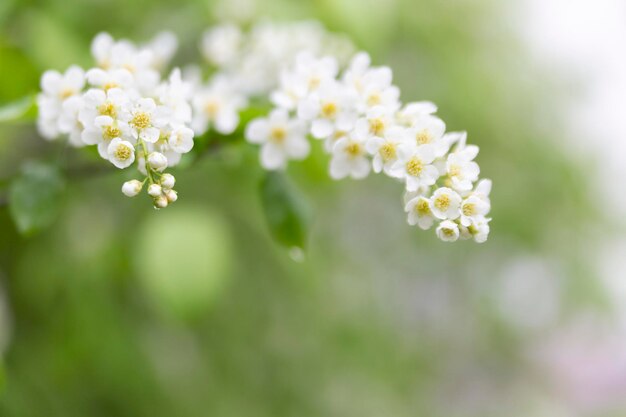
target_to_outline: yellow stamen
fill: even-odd
[[[124,145],[120,145],[116,148],[115,152],[115,156],[117,160],[123,161],[128,160],[131,156],[132,152],[130,148],[128,146]]]
[[[379,118],[376,118],[369,121],[370,132],[374,135],[378,136],[382,136],[384,132],[385,128],[385,124],[383,120]]]
[[[333,102],[328,102],[323,105],[321,111],[323,117],[330,119],[334,118],[336,115],[338,110],[337,105]]]
[[[98,107],[98,111],[100,115],[106,115],[115,118],[117,114],[117,111],[115,107],[112,103],[108,101]]]
[[[356,157],[362,154],[362,152],[361,145],[355,142],[350,142],[345,149],[345,151],[348,155],[352,157]]]
[[[409,175],[414,176],[416,177],[420,175],[423,170],[424,165],[422,161],[418,158],[414,157],[406,163],[406,170]]]
[[[476,205],[472,203],[467,203],[463,205],[462,210],[464,216],[469,216],[467,217],[473,216],[476,212]]]
[[[120,129],[111,125],[105,127],[102,134],[103,138],[107,140],[111,140],[114,138],[120,137],[121,133]]]
[[[134,116],[131,122],[131,124],[137,128],[138,129],[144,129],[150,126],[151,122],[151,119],[149,114],[144,112],[139,112],[134,115]]]
[[[379,152],[382,158],[385,162],[392,160],[396,157],[396,146],[392,143],[387,142],[381,147]]]
[[[416,136],[416,140],[418,145],[428,144],[432,142],[432,138],[430,134],[427,130],[423,130],[419,132],[418,132]]]
[[[270,140],[275,143],[279,144],[283,142],[284,142],[285,139],[287,135],[287,133],[285,129],[281,127],[273,127],[270,133]]]

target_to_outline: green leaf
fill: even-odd
[[[310,215],[310,209],[306,200],[299,191],[286,177],[283,173],[275,172],[268,172],[261,184],[261,199],[266,219],[272,235],[277,242],[286,247],[304,249],[307,238]]]
[[[13,122],[23,120],[34,120],[36,116],[35,96],[29,95],[18,100],[7,104],[0,107],[0,123]]]
[[[32,162],[24,165],[20,176],[11,183],[8,196],[10,214],[19,232],[25,235],[32,235],[52,224],[58,216],[64,187],[64,181],[58,169],[52,166],[37,162]]]

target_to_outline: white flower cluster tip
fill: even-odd
[[[172,34],[162,33],[147,45],[139,46],[125,40],[115,41],[109,34],[103,33],[96,36],[92,44],[92,54],[97,66],[86,71],[76,66],[70,67],[64,74],[51,70],[44,73],[41,80],[42,91],[37,100],[39,109],[38,128],[42,136],[50,140],[66,134],[70,144],[77,146],[96,145],[100,156],[122,170],[135,164],[145,178],[124,183],[121,191],[128,196],[136,196],[148,184],[147,191],[156,208],[162,208],[177,200],[177,195],[173,188],[175,181],[173,175],[162,172],[167,168],[177,165],[182,155],[190,151],[194,144],[194,133],[191,128],[192,116],[191,100],[192,85],[182,80],[180,70],[174,69],[166,80],[162,80],[160,72],[168,63],[177,48],[177,40]]]
[[[403,105],[400,101],[400,90],[392,84],[392,70],[387,67],[371,67],[370,56],[363,52],[355,55],[347,69],[341,75],[337,60],[332,57],[317,58],[313,53],[305,52],[297,55],[294,64],[280,72],[280,86],[269,96],[275,107],[267,117],[251,120],[246,129],[247,141],[261,146],[260,165],[269,170],[284,169],[289,160],[305,159],[310,151],[309,136],[324,142],[324,148],[330,155],[330,176],[336,180],[348,177],[359,179],[367,177],[371,171],[384,174],[405,183],[405,210],[408,214],[408,223],[429,230],[437,221],[436,234],[441,240],[450,242],[460,239],[472,239],[483,243],[488,237],[491,181],[485,180],[479,181],[479,166],[474,160],[478,153],[478,146],[466,145],[466,133],[446,133],[446,124],[434,114],[438,108],[431,102],[414,102]]]

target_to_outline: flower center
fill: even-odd
[[[273,127],[270,133],[270,140],[273,142],[278,144],[283,143],[287,135],[287,134],[286,130],[282,127]]]
[[[372,107],[380,104],[382,101],[380,94],[376,93],[369,95],[367,102],[368,106]]]
[[[463,205],[462,210],[464,216],[468,216],[469,217],[475,214],[476,212],[476,208],[475,204],[471,203],[467,203]]]
[[[450,177],[460,177],[461,175],[461,167],[457,165],[452,165],[449,170],[449,173]]]
[[[98,107],[98,111],[100,115],[106,115],[112,117],[110,118],[115,118],[117,114],[116,108],[115,107],[112,103],[108,101]]]
[[[120,129],[111,125],[105,127],[102,134],[104,139],[108,140],[112,140],[113,138],[120,137],[121,133]]]
[[[119,85],[117,83],[113,82],[108,82],[103,85],[103,90],[107,91],[110,89],[119,87]]]
[[[149,114],[144,112],[139,112],[134,115],[134,116],[131,122],[131,124],[135,126],[138,129],[144,129],[150,126],[151,119]]]
[[[337,105],[333,102],[326,102],[322,107],[321,112],[324,117],[330,119],[334,118],[336,115],[338,110]]]
[[[415,208],[419,216],[422,217],[426,216],[430,214],[430,209],[428,201],[425,199],[420,199],[416,205]]]
[[[444,228],[443,227],[442,232],[445,236],[450,238],[454,236],[455,235],[455,231],[453,229],[449,228]]]
[[[381,136],[384,132],[385,128],[385,124],[383,120],[379,118],[374,118],[369,121],[370,132],[374,135],[379,136]]]
[[[128,160],[131,156],[132,152],[130,148],[125,145],[121,145],[117,147],[115,151],[115,158],[121,161],[124,161]]]
[[[321,82],[321,80],[319,77],[315,76],[314,76],[310,78],[308,84],[309,90],[314,90],[318,88]]]
[[[392,143],[386,142],[380,149],[380,154],[382,158],[385,162],[387,162],[395,158],[396,156],[396,148],[394,144]]]
[[[63,89],[59,94],[59,98],[60,96],[61,100],[64,100],[74,95],[75,94],[75,90],[70,88],[65,88],[67,89]]]
[[[450,206],[450,198],[449,196],[445,194],[441,194],[436,198],[434,202],[434,206],[439,210],[443,211],[447,210]]]
[[[215,118],[215,116],[216,116],[220,106],[218,105],[220,104],[215,101],[210,101],[206,104],[205,109],[205,111],[207,115],[211,118]]]
[[[359,144],[355,142],[350,142],[345,149],[345,152],[351,157],[355,157],[359,156],[362,152],[360,144]]]
[[[416,140],[418,145],[428,144],[432,142],[432,138],[430,134],[427,130],[423,130],[419,132],[418,132],[416,136]]]
[[[418,158],[416,157],[411,158],[406,164],[406,170],[409,175],[414,176],[419,176],[423,170],[424,165],[422,161]]]

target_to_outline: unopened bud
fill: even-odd
[[[166,190],[164,194],[170,204],[176,201],[178,197],[177,196],[177,192],[173,190]]]
[[[140,181],[136,180],[132,180],[125,182],[122,187],[122,193],[127,196],[129,197],[133,197],[137,195],[141,190],[143,185]]]
[[[148,163],[152,169],[158,171],[162,171],[168,166],[168,162],[166,156],[159,152],[153,152],[149,154],[148,159]]]
[[[154,199],[154,206],[157,208],[164,208],[168,206],[168,199],[163,195],[160,196]]]
[[[162,192],[162,187],[158,184],[151,184],[148,189],[148,194],[153,197],[157,197],[161,196]]]
[[[173,175],[166,173],[161,176],[160,182],[161,186],[165,189],[171,189],[174,187],[175,183],[175,178]]]

